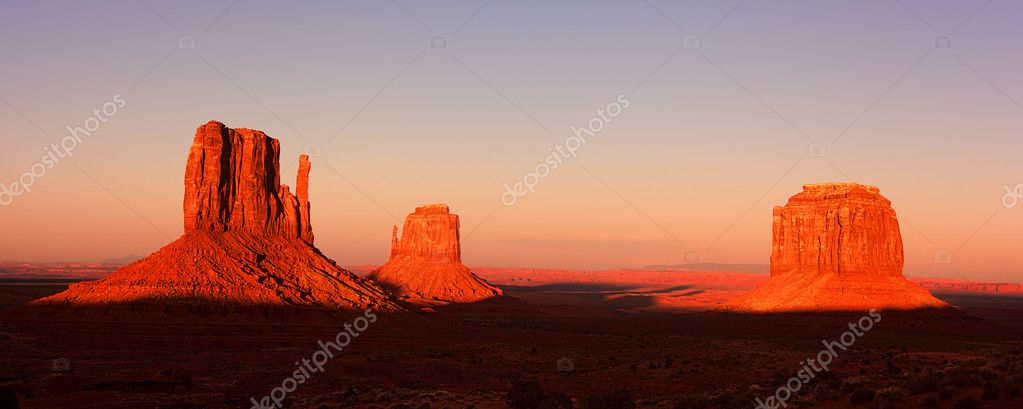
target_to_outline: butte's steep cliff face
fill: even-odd
[[[393,229],[391,259],[383,266],[371,274],[370,278],[412,302],[421,304],[474,302],[497,296],[504,295],[502,291],[474,274],[462,264],[459,232],[460,224],[458,215],[451,214],[447,205],[439,204],[420,207],[407,217],[402,234],[399,239],[397,225]]]
[[[848,183],[831,184],[805,185],[803,191],[790,198],[788,204],[774,209],[771,279],[763,286],[730,302],[725,309],[744,311],[799,311],[933,308],[947,306],[921,287],[903,278],[904,254],[898,219],[890,201],[882,196],[877,187]]]
[[[185,231],[202,230],[217,233],[229,231],[300,239],[311,244],[313,240],[308,193],[309,175],[311,166],[307,155],[300,156],[295,195],[291,193],[289,187],[280,183],[279,165],[280,145],[278,140],[271,138],[259,131],[244,129],[231,129],[217,122],[211,122],[199,128],[189,154],[185,176],[184,219]]]
[[[279,142],[260,131],[245,129],[231,129],[218,122],[210,122],[198,128],[186,164],[184,206],[184,235],[148,257],[127,266],[98,281],[73,285],[65,292],[35,302],[41,304],[96,305],[141,303],[147,304],[303,305],[345,309],[375,307],[381,310],[399,309],[382,289],[340,268],[313,246],[308,188],[311,165],[307,156],[300,157],[295,195],[287,185],[280,185]]]
[[[901,277],[904,264],[902,242],[898,220],[889,200],[881,196],[877,187],[851,184],[804,185],[804,191],[792,197],[786,206],[774,208],[774,213],[771,270],[772,277],[795,272],[802,274],[847,274]]]

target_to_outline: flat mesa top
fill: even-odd
[[[876,186],[853,183],[825,183],[823,184],[809,184],[803,185],[803,191],[790,197],[788,204],[841,200],[846,200],[854,198],[861,200],[873,201],[890,206],[890,201],[880,194],[880,189]]]
[[[227,129],[231,130],[246,138],[252,138],[256,137],[276,140],[276,138],[271,137],[262,131],[260,130],[245,128],[230,128],[223,123],[215,120],[211,120],[202,126],[201,128],[212,127],[210,128]]]
[[[444,204],[431,204],[416,208],[415,214],[421,215],[442,214],[451,214],[448,205]]]
[[[803,194],[829,196],[847,194],[852,191],[859,189],[861,189],[871,193],[880,194],[880,189],[876,186],[853,183],[827,183],[825,184],[807,184],[803,185]]]

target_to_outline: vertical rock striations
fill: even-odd
[[[497,296],[504,295],[502,291],[474,274],[462,264],[459,232],[460,224],[458,215],[451,214],[447,205],[437,204],[420,207],[407,217],[402,234],[399,238],[397,225],[392,232],[392,247],[390,261],[369,276],[380,284],[412,302],[422,304],[474,302]]]
[[[792,197],[786,206],[774,208],[773,243],[771,263],[771,276],[785,275],[794,271],[803,274],[844,274],[901,277],[904,263],[902,242],[898,219],[889,200],[880,195],[877,187],[854,184],[818,184],[804,186],[804,191]]]
[[[441,204],[434,204],[417,208],[414,213],[409,215],[406,219],[401,240],[396,242],[397,248],[392,248],[392,254],[400,257],[425,263],[448,264],[461,264],[460,233],[460,221],[458,216],[450,213],[447,205]],[[397,237],[397,226],[393,237]],[[392,245],[396,243],[392,239]]]
[[[186,163],[184,204],[184,235],[148,257],[125,267],[98,281],[74,285],[65,292],[37,301],[42,304],[96,305],[136,304],[269,305],[305,305],[341,309],[374,307],[381,310],[398,309],[382,289],[341,268],[314,247],[308,190],[311,165],[307,156],[300,157],[295,195],[286,185],[280,185],[279,142],[260,131],[228,128],[219,122],[210,122],[198,128]]]
[[[218,122],[209,122],[198,129],[189,153],[185,177],[184,220],[186,233],[197,230],[219,233],[228,231],[245,232],[255,235],[267,235],[299,238],[311,244],[313,240],[309,214],[308,187],[310,164],[307,155],[301,155],[296,187],[297,196],[292,194],[287,186],[280,183],[279,167],[280,142],[259,131],[247,129],[231,129]]]
[[[904,254],[898,219],[890,201],[881,195],[877,187],[850,183],[805,185],[802,192],[792,197],[786,205],[774,208],[771,266],[771,279],[758,289],[729,303],[727,309],[746,311],[785,311],[907,309],[942,307],[947,306],[922,288],[903,278]]]

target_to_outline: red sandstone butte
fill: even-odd
[[[343,269],[313,246],[308,189],[310,165],[307,155],[301,156],[295,194],[285,185],[280,184],[279,141],[257,130],[227,128],[224,124],[212,121],[198,128],[186,163],[184,205],[184,235],[148,257],[124,267],[101,280],[73,285],[65,292],[35,302],[41,304],[64,305],[159,304],[269,305],[274,306],[298,305],[346,309],[373,307],[380,310],[399,309],[381,288]]]
[[[406,218],[403,233],[399,240],[397,225],[392,232],[392,247],[390,260],[369,276],[411,303],[422,304],[468,303],[503,295],[503,291],[477,276],[462,264],[459,232],[460,224],[458,215],[451,214],[447,205],[437,204],[420,207]]]
[[[726,304],[725,309],[756,312],[846,310],[943,308],[948,306],[920,286],[909,281],[903,277],[904,253],[898,219],[890,201],[881,195],[877,187],[850,183],[804,185],[802,192],[791,197],[786,205],[774,209],[771,275],[769,281],[752,292],[741,296]]]

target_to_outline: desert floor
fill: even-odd
[[[740,315],[713,311],[715,304],[754,285],[713,275],[652,275],[635,283],[598,276],[544,275],[509,270],[481,272],[513,297],[410,313],[382,315],[343,351],[286,397],[285,404],[294,408],[470,408],[543,407],[540,402],[572,402],[573,407],[640,408],[755,408],[755,398],[766,399],[823,349],[822,341],[837,341],[862,314],[840,313],[814,314]],[[0,388],[15,392],[23,408],[250,408],[249,399],[268,395],[296,370],[295,362],[311,356],[362,312],[349,314],[263,309],[109,312],[77,310],[42,311],[26,306],[31,300],[64,290],[66,282],[21,280],[0,283]],[[1023,408],[1023,298],[1014,296],[946,293],[937,295],[959,308],[953,311],[882,312],[881,321],[831,363],[830,370],[816,377],[788,400],[788,407],[861,408]]]

